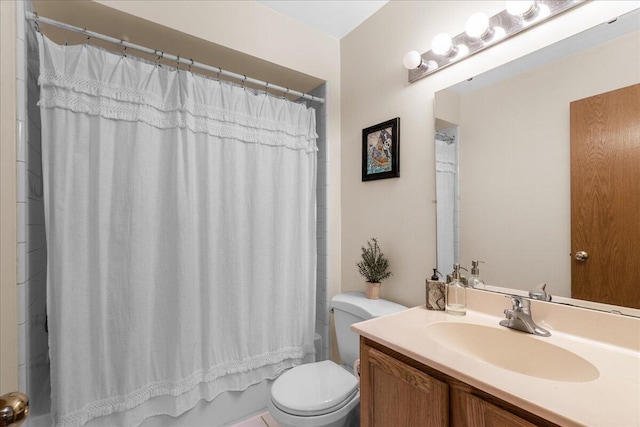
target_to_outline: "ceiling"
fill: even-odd
[[[388,0],[379,0],[375,1],[365,0],[286,0],[282,1],[258,0],[258,2],[283,14],[305,23],[333,37],[340,39],[349,33],[388,2]]]

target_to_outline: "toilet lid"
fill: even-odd
[[[275,405],[285,412],[296,415],[318,415],[328,413],[344,405],[358,390],[358,381],[353,375],[332,361],[323,361],[298,366],[282,374],[272,385],[271,394],[272,400]]]

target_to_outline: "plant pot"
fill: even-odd
[[[381,283],[378,283],[366,282],[366,296],[368,299],[372,299],[376,300],[379,299],[380,289]]]

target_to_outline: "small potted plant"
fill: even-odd
[[[373,238],[367,242],[367,247],[361,247],[361,256],[362,260],[356,264],[360,273],[366,280],[366,296],[370,299],[379,299],[379,295],[381,282],[393,274],[388,270],[388,260],[386,259],[379,246],[376,238]]]

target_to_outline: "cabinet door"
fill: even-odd
[[[361,358],[362,362],[361,371],[361,427],[387,427],[392,426],[415,427],[448,426],[448,385],[394,358],[370,347],[363,345],[361,349]]]
[[[509,412],[475,396],[469,394],[468,399],[468,410],[467,412],[468,426],[473,427],[536,427],[535,425]]]

